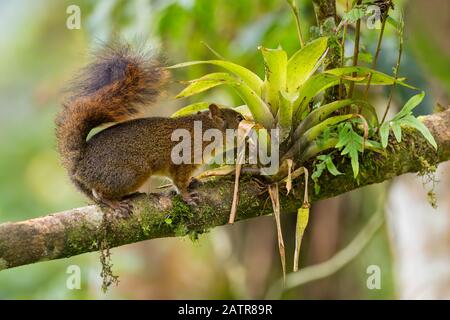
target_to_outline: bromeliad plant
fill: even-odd
[[[381,146],[378,142],[368,139],[378,125],[378,119],[374,108],[368,101],[357,99],[343,99],[324,104],[320,101],[320,96],[325,90],[342,82],[346,84],[353,82],[358,85],[365,85],[370,74],[372,85],[393,85],[394,83],[414,89],[404,82],[404,78],[395,78],[375,70],[361,66],[336,68],[328,70],[317,71],[325,59],[328,49],[326,37],[320,37],[306,45],[288,59],[286,52],[280,48],[276,49],[259,48],[263,56],[265,65],[265,75],[264,80],[243,66],[224,60],[195,61],[178,64],[169,68],[179,68],[202,64],[211,64],[224,69],[228,72],[217,72],[208,74],[200,78],[188,81],[188,86],[178,94],[176,98],[185,98],[221,85],[228,85],[235,89],[246,105],[235,108],[246,116],[251,115],[252,119],[268,130],[274,128],[280,128],[281,156],[285,159],[296,156],[296,168],[327,149],[339,148],[352,159],[354,176],[358,176],[358,153],[363,152],[361,148],[354,146],[357,136],[363,138],[365,148],[381,152]],[[180,109],[172,116],[180,116],[207,109],[208,102],[199,102]],[[340,123],[348,123],[345,138],[340,140],[332,134],[327,141],[323,141],[323,135],[337,129]],[[365,136],[358,135],[358,127],[362,127],[366,132]]]
[[[272,177],[272,182],[268,189],[272,202],[278,229],[280,254],[284,273],[285,269],[284,248],[279,217],[278,182],[282,181],[286,183],[287,192],[291,190],[292,180],[305,173],[305,188],[307,188],[308,171],[304,167],[306,162],[315,160],[315,169],[311,177],[316,182],[324,170],[328,170],[333,176],[341,174],[333,163],[333,154],[339,153],[350,159],[354,178],[358,178],[360,154],[366,149],[381,153],[385,152],[390,127],[399,141],[401,138],[401,125],[405,124],[417,128],[435,146],[433,138],[424,125],[411,114],[412,109],[423,99],[423,94],[414,96],[393,120],[380,125],[374,107],[365,99],[342,99],[325,103],[323,92],[329,88],[338,85],[381,85],[399,85],[415,89],[404,82],[405,78],[393,77],[370,68],[359,66],[343,67],[326,70],[319,70],[327,55],[328,49],[328,37],[319,37],[304,46],[289,58],[283,48],[271,49],[260,47],[265,67],[265,75],[263,79],[243,66],[224,60],[195,61],[178,64],[170,68],[186,67],[202,64],[210,64],[223,69],[227,72],[215,72],[187,82],[188,86],[178,94],[176,98],[185,98],[221,85],[231,86],[240,96],[245,104],[236,109],[253,120],[269,133],[269,129],[278,128],[282,163],[279,174]],[[308,193],[305,189],[304,201],[298,213],[295,260],[297,259],[302,235],[308,219]],[[207,109],[209,102],[200,102],[184,107],[172,116],[184,115]],[[381,135],[381,144],[378,136],[378,131]]]

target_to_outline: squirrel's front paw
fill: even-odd
[[[196,192],[191,192],[183,195],[183,199],[188,205],[197,206],[198,206],[199,202],[199,194]]]

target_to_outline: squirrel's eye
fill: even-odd
[[[237,117],[238,122],[240,122],[244,120],[243,116],[239,115]]]

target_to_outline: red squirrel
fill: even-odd
[[[195,196],[187,190],[193,173],[201,164],[174,164],[171,159],[171,151],[176,143],[170,139],[173,130],[183,128],[193,133],[194,121],[202,121],[202,130],[214,128],[223,132],[227,129],[236,129],[243,118],[241,114],[231,109],[220,108],[213,104],[209,106],[209,110],[192,115],[175,118],[152,117],[138,118],[141,111],[155,102],[168,78],[168,73],[158,60],[145,54],[134,52],[129,45],[116,44],[102,49],[95,57],[94,61],[82,70],[69,91],[71,95],[64,103],[56,118],[57,147],[62,159],[63,164],[76,187],[89,198],[95,202],[117,210],[128,208],[124,197],[135,192],[154,174],[170,177],[186,203],[195,204]],[[107,123],[117,123],[97,133],[87,140],[88,135],[92,129]]]

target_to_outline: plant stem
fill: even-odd
[[[337,25],[336,0],[312,0],[317,22],[321,36],[328,36],[328,44],[329,48],[326,61],[324,65],[324,70],[336,68],[340,65],[341,59],[340,55],[341,51],[339,47],[340,45],[340,39],[336,36],[335,32]],[[338,100],[339,96],[339,84],[337,84],[329,88],[325,91],[323,102],[327,103]]]
[[[304,46],[304,43],[301,29],[300,22],[299,10],[298,9],[295,0],[289,0],[287,1],[291,8],[295,18],[297,33],[298,35],[301,48],[305,47]]]
[[[381,45],[387,19],[387,15],[386,17],[382,22],[381,28],[379,36],[375,54],[372,64],[372,69],[375,69],[377,65],[377,61],[381,50]],[[368,82],[366,86],[365,93],[365,98],[367,99],[370,86],[372,78],[372,73],[369,74]]]
[[[360,37],[361,19],[358,19],[356,23],[355,40],[353,57],[353,61],[352,65],[356,67],[358,63],[359,49],[360,41]],[[348,98],[352,98],[353,97],[354,85],[354,81],[350,82],[349,89]],[[362,2],[362,0],[358,0],[355,5],[360,5]],[[352,72],[352,77],[356,77],[357,75],[355,71],[353,74]]]
[[[341,62],[340,67],[344,67],[345,61],[345,45],[347,30],[348,25],[345,22],[344,26],[342,39],[341,44],[341,54],[340,52],[341,58]],[[344,95],[344,85],[342,79],[340,80],[339,89],[339,99],[343,99]],[[348,12],[349,8],[348,4],[348,0],[346,0],[346,13]]]
[[[401,61],[401,58],[403,50],[403,32],[404,24],[403,19],[404,18],[400,17],[398,33],[399,37],[399,47],[396,65],[394,69],[394,77],[396,81],[397,79],[398,79],[399,69]],[[387,106],[386,107],[384,114],[380,123],[379,126],[381,126],[384,122],[389,111],[393,96],[396,86],[396,82],[392,85],[392,86]]]

